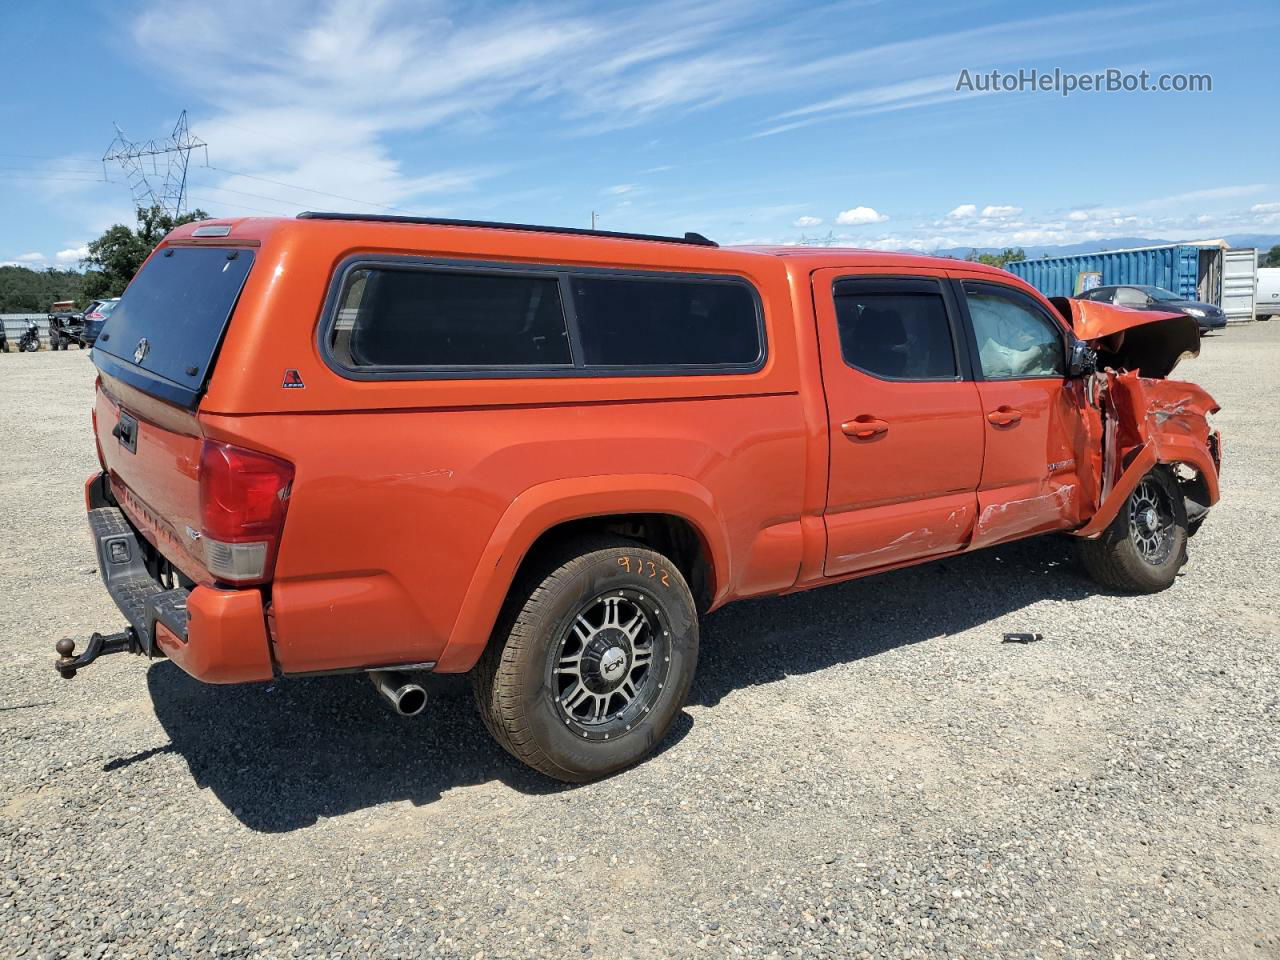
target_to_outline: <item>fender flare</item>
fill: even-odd
[[[1071,532],[1076,536],[1089,539],[1097,538],[1116,517],[1125,501],[1145,475],[1159,464],[1174,465],[1185,463],[1197,470],[1204,478],[1211,506],[1219,500],[1219,486],[1217,469],[1207,450],[1195,444],[1184,444],[1162,440],[1157,443],[1146,443],[1124,471],[1093,517],[1083,527]]]
[[[537,484],[518,495],[498,521],[476,567],[449,636],[434,669],[445,674],[469,671],[483,651],[517,572],[532,545],[545,532],[562,523],[599,516],[646,513],[670,514],[688,521],[701,537],[710,563],[713,603],[727,593],[732,579],[726,527],[707,488],[686,477],[664,474],[627,474],[558,479]]]

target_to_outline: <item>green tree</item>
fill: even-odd
[[[138,208],[136,212],[137,223],[135,229],[119,224],[111,226],[99,237],[88,244],[88,255],[82,262],[89,269],[85,274],[84,295],[89,298],[102,298],[119,296],[152,250],[171,230],[180,225],[209,218],[208,214],[198,208],[176,219],[157,206]]]
[[[48,311],[53,302],[72,299],[82,306],[88,303],[82,292],[84,277],[79,271],[50,268],[39,270],[13,265],[0,266],[0,313],[43,313]]]
[[[1269,252],[1263,256],[1259,263],[1259,267],[1280,267],[1280,243],[1271,248]]]
[[[1026,259],[1025,251],[1021,248],[1005,248],[1000,254],[990,254],[980,253],[976,249],[972,249],[965,259],[969,262],[976,262],[996,267],[1003,268],[1010,262]]]

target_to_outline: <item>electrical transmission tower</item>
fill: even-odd
[[[124,172],[137,207],[157,206],[176,219],[185,212],[188,163],[192,152],[203,147],[207,165],[207,144],[189,131],[185,109],[181,114],[169,138],[136,142],[128,140],[119,125],[115,124],[116,135],[103,157],[104,170],[108,163],[117,162]]]

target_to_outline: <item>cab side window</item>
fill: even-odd
[[[350,272],[330,342],[340,360],[348,366],[428,366],[432,367],[571,366],[571,354],[558,280],[552,276],[375,267]]]
[[[1064,338],[1060,326],[1038,309],[1034,301],[1017,291],[1004,289],[996,285],[966,282],[964,286],[981,372],[986,380],[999,380],[1065,376]]]
[[[1127,287],[1121,287],[1117,289],[1114,300],[1115,304],[1126,306],[1146,306],[1149,299],[1147,295],[1142,291],[1135,288]]]
[[[958,376],[956,354],[945,300],[939,282],[931,280],[851,280],[837,281],[834,292],[839,337],[843,359],[847,365],[882,379],[905,380],[955,380]]]

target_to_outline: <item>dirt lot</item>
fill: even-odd
[[[0,956],[475,956],[1280,957],[1280,498],[1275,477],[1280,467],[1280,322],[1228,329],[1182,370],[1218,396],[1226,439],[1225,498],[1190,547],[1191,562],[1173,589],[1150,599],[1105,595],[1081,574],[1064,539],[1047,538],[794,597],[735,605],[709,618],[693,700],[660,753],[641,767],[594,786],[562,789],[519,767],[485,737],[462,678],[433,679],[429,709],[414,721],[393,717],[362,677],[330,678],[237,688],[202,687],[167,663],[111,656],[67,684],[51,671],[53,641],[123,624],[97,580],[82,518],[81,481],[96,464],[88,428],[93,374],[87,353],[0,354],[0,897]],[[1035,645],[1001,645],[1003,631],[1043,632]]]

